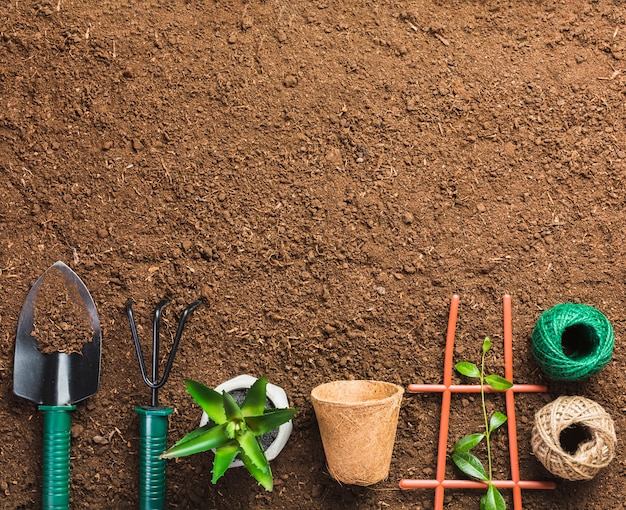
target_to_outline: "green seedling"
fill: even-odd
[[[212,474],[212,483],[215,484],[224,474],[235,458],[239,457],[250,474],[268,491],[273,490],[273,478],[269,463],[258,437],[275,429],[293,418],[298,410],[291,408],[265,410],[267,378],[263,377],[256,380],[247,392],[243,402],[240,407],[230,394],[226,392],[220,393],[200,383],[190,379],[185,381],[188,392],[206,413],[210,420],[208,424],[200,427],[186,435],[160,456],[165,459],[186,456],[214,449],[215,453]]]
[[[472,478],[487,483],[487,492],[480,498],[480,510],[506,510],[506,504],[501,493],[493,484],[491,435],[507,421],[507,416],[498,410],[489,417],[485,400],[485,386],[489,384],[493,389],[501,391],[506,390],[513,386],[512,382],[498,375],[485,375],[485,360],[487,352],[491,349],[491,340],[487,337],[483,341],[482,350],[481,365],[480,369],[474,364],[470,362],[460,362],[455,365],[455,369],[464,376],[471,378],[478,379],[480,383],[481,402],[484,421],[484,432],[470,434],[455,442],[452,460],[461,471]],[[485,469],[481,461],[470,451],[483,441],[485,439],[487,455],[487,469]]]

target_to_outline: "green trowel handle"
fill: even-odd
[[[139,461],[140,465],[139,492],[139,510],[163,510],[165,506],[166,484],[166,460],[158,458],[167,448],[168,415],[172,413],[173,409],[169,407],[154,407],[142,406],[135,409],[140,418],[140,440]]]
[[[69,510],[70,468],[70,444],[71,412],[77,408],[72,405],[56,406],[40,405],[38,409],[44,413],[43,426],[44,430],[43,443],[43,471],[42,494],[42,510]]]

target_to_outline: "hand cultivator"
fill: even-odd
[[[172,407],[163,406],[159,404],[158,391],[168,380],[183,331],[186,322],[190,313],[194,311],[203,301],[197,300],[192,303],[184,310],[162,375],[159,377],[160,324],[163,310],[170,303],[165,298],[157,306],[154,313],[152,350],[151,373],[149,377],[147,370],[137,332],[132,309],[132,300],[126,301],[126,310],[143,380],[151,390],[151,401],[149,406],[139,406],[134,410],[140,415],[140,465],[139,504],[140,510],[160,510],[165,508],[165,498],[166,480],[165,475],[166,461],[158,458],[166,448],[168,423],[168,416],[173,411]]]

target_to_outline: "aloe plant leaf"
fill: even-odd
[[[228,392],[224,391],[222,394],[222,403],[226,418],[227,421],[243,421],[243,415],[239,406],[232,396]]]
[[[268,411],[264,414],[257,416],[250,416],[246,417],[246,424],[255,436],[260,436],[277,428],[292,419],[298,410],[291,408],[287,408],[285,409],[275,409]]]
[[[479,378],[481,374],[480,371],[476,365],[470,362],[460,362],[455,365],[455,369],[461,374],[468,377],[475,378]]]
[[[240,457],[244,465],[249,472],[259,483],[262,486],[268,491],[273,491],[273,475],[269,464],[266,460],[266,467],[260,468],[254,464],[250,458],[246,455],[244,451],[240,451]]]
[[[250,460],[250,461],[260,469],[267,469],[268,466],[268,462],[264,452],[254,434],[249,430],[237,437],[240,448]]]
[[[185,456],[206,451],[213,448],[218,448],[230,442],[231,440],[226,433],[227,423],[214,426],[200,433],[199,430],[206,427],[202,427],[193,431],[179,441],[173,446],[161,455],[160,458],[172,458]]]
[[[212,476],[212,483],[215,484],[224,474],[232,462],[240,451],[239,445],[237,441],[232,441],[216,449],[213,465]]]
[[[480,502],[480,510],[506,510],[506,504],[504,499],[502,495],[499,491],[493,484],[489,484],[487,492],[481,497]]]
[[[485,338],[482,345],[482,350],[483,354],[486,354],[491,348],[491,341],[489,337],[485,337]]]
[[[462,472],[475,479],[484,481],[488,481],[488,476],[480,460],[472,454],[468,452],[456,452],[452,454],[452,460]]]
[[[485,382],[491,386],[496,390],[507,390],[513,386],[512,382],[498,375],[493,374],[485,376]]]
[[[454,446],[454,453],[466,452],[472,449],[476,446],[485,438],[485,434],[478,433],[474,433],[466,436],[457,441]]]
[[[499,411],[497,411],[491,416],[489,424],[489,429],[490,433],[494,431],[503,425],[508,419],[506,415]]]
[[[222,397],[219,393],[197,381],[190,379],[186,379],[185,382],[187,390],[211,420],[217,424],[221,424],[225,422],[226,418],[223,407]]]
[[[176,442],[173,446],[178,446],[191,440],[205,433],[216,426],[214,423],[209,423],[205,425],[200,427],[187,434]]]
[[[250,416],[261,415],[265,409],[266,405],[266,394],[267,378],[264,376],[255,381],[247,392],[241,408],[242,415],[246,417]]]

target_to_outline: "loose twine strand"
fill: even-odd
[[[543,313],[539,318],[532,333],[532,348],[535,358],[547,376],[554,380],[573,381],[586,378],[598,372],[610,361],[614,345],[613,329],[607,318],[599,311],[591,306],[572,303],[566,303],[557,305]]]
[[[555,475],[568,480],[588,480],[593,478],[600,469],[608,465],[615,455],[617,441],[613,421],[608,413],[597,403],[584,397],[576,396],[562,396],[545,406],[536,413],[531,442],[533,452],[548,471]],[[571,454],[564,450],[561,444],[561,432],[572,426],[579,426],[589,431],[590,439],[577,445],[575,453]]]

